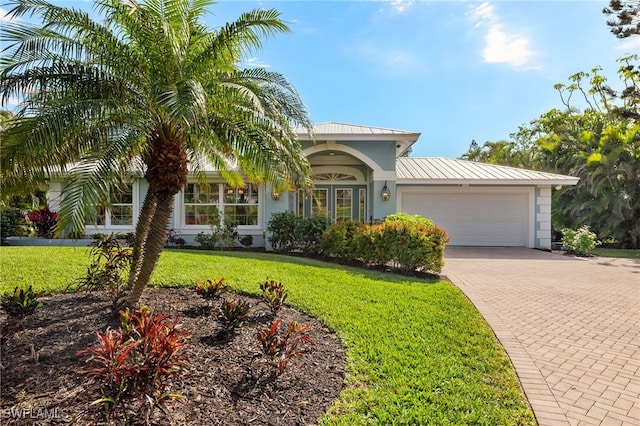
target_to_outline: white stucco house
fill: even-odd
[[[198,183],[194,177],[176,197],[171,227],[189,242],[200,232],[209,230],[208,221],[218,213],[223,219],[237,224],[240,235],[252,235],[256,246],[267,246],[266,228],[271,215],[277,212],[292,211],[302,215],[320,214],[329,216],[333,221],[354,220],[369,222],[395,212],[405,212],[431,218],[451,236],[451,245],[494,246],[518,246],[547,249],[551,248],[551,196],[553,187],[575,185],[579,179],[574,177],[452,159],[425,157],[401,157],[418,139],[421,133],[333,122],[315,124],[313,137],[300,130],[299,137],[303,150],[311,165],[314,185],[309,192],[294,191],[281,194],[273,192],[270,185],[247,185],[241,188],[228,186],[215,170],[206,170],[208,184]],[[111,209],[99,212],[96,225],[88,225],[85,232],[134,232],[138,214],[148,187],[144,179],[138,179]],[[63,182],[54,180],[50,185],[50,208],[55,211]]]

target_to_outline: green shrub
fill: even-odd
[[[563,249],[574,252],[580,255],[589,255],[597,245],[602,243],[596,239],[596,234],[590,231],[588,226],[585,225],[576,230],[566,228],[562,230],[563,236]]]
[[[322,240],[324,253],[331,256],[354,260],[358,259],[367,264],[384,265],[392,263],[406,274],[418,270],[427,270],[437,273],[441,272],[444,262],[444,246],[449,240],[447,234],[441,229],[434,225],[430,219],[404,214],[390,215],[384,222],[371,225],[365,225],[358,222],[341,222],[332,226],[325,231]]]
[[[361,254],[362,236],[365,225],[357,221],[343,221],[335,224],[328,228],[324,233],[321,240],[321,244],[322,250],[325,255],[338,257],[345,259],[359,259],[363,256]]]
[[[411,215],[404,212],[399,212],[401,213],[396,213],[389,215],[385,217],[384,221],[395,222],[408,223],[417,224],[421,225],[428,226],[434,225],[432,220],[418,215]]]
[[[22,215],[20,209],[13,207],[0,207],[0,245],[7,245],[7,237],[15,235],[22,219]]]
[[[398,268],[407,273],[420,269],[433,271],[437,273],[441,272],[444,262],[444,248],[445,244],[449,239],[445,232],[439,228],[433,225],[425,225],[424,222],[403,222],[385,221],[382,227],[383,234],[387,234],[386,239],[394,241],[391,248],[392,260],[397,263]]]
[[[295,231],[296,240],[294,244],[295,248],[302,250],[304,253],[317,254],[321,252],[321,240],[325,231],[330,225],[330,220],[327,216],[315,215],[297,221]]]
[[[292,212],[282,212],[273,214],[268,224],[268,230],[271,235],[268,239],[274,250],[280,252],[291,252],[295,250],[299,250],[308,254],[318,254],[321,250],[321,241],[323,234],[330,224],[330,219],[325,216],[315,215],[310,217],[304,218]]]
[[[298,231],[299,227],[298,223],[303,219],[291,211],[273,213],[268,223],[267,230],[271,234],[268,240],[275,251],[284,252],[288,252],[292,251],[296,248],[298,237]]]
[[[221,220],[219,216],[213,218],[210,224],[211,229],[211,233],[201,232],[194,237],[194,241],[200,244],[201,247],[205,249],[212,250],[216,248],[226,248],[233,247],[236,239],[238,238],[237,226],[231,223],[221,224]]]
[[[200,232],[194,237],[194,241],[198,243],[203,249],[212,250],[216,248],[218,244],[218,234],[214,232],[208,234],[204,232]]]

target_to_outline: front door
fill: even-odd
[[[353,186],[337,185],[317,185],[307,194],[299,193],[299,211],[303,213],[305,217],[316,215],[326,216],[330,218],[332,222],[336,222],[353,220],[366,222],[367,212],[366,186],[357,185]]]

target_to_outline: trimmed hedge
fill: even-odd
[[[324,216],[314,216],[303,218],[292,212],[282,212],[273,214],[268,224],[268,230],[271,234],[269,238],[269,241],[275,251],[282,252],[290,252],[298,250],[310,254],[316,254],[320,253],[320,241],[323,234],[330,224],[329,219]]]
[[[311,254],[322,254],[326,256],[335,257],[348,261],[360,261],[364,263],[381,266],[390,264],[405,273],[411,273],[418,270],[440,273],[444,264],[444,246],[450,240],[445,231],[438,227],[429,219],[419,216],[400,213],[387,216],[383,222],[370,225],[355,221],[343,221],[329,226],[327,217],[319,216],[303,218],[291,212],[274,213],[267,227],[271,235],[268,239],[275,251],[282,252],[300,251]]]
[[[391,264],[405,273],[410,273],[417,270],[427,270],[437,273],[441,272],[444,262],[444,246],[450,240],[445,231],[434,225],[431,220],[418,216],[413,216],[402,213],[389,216],[382,223],[367,225],[356,222],[341,222],[332,226],[325,231],[321,241],[323,254],[347,260],[359,260],[367,264],[384,265]]]

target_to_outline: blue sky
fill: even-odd
[[[412,155],[458,157],[466,151],[472,139],[480,143],[508,138],[518,127],[554,107],[562,107],[554,83],[565,83],[570,75],[600,66],[611,83],[616,83],[617,58],[629,53],[640,53],[640,40],[617,40],[609,31],[602,9],[609,1],[502,1],[490,2],[394,0],[390,1],[222,1],[212,7],[206,23],[213,29],[253,8],[276,8],[293,31],[265,41],[263,49],[246,58],[247,66],[263,66],[286,75],[298,90],[314,122],[335,121],[422,132],[421,137],[414,146]],[[60,5],[91,8],[91,2],[56,1]]]

